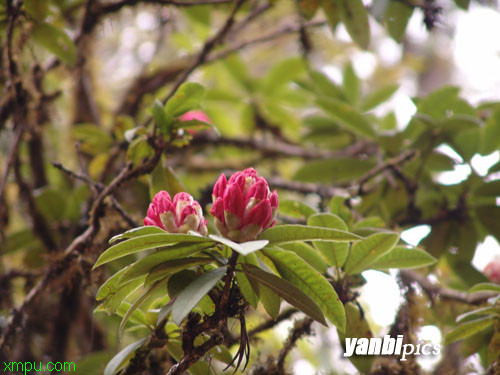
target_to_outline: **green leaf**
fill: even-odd
[[[411,7],[401,1],[397,0],[391,0],[386,8],[385,19],[389,35],[397,42],[399,43],[402,41],[408,22],[411,17],[413,13],[413,7]]]
[[[183,234],[160,233],[162,234],[151,234],[129,239],[112,246],[102,253],[96,262],[93,268],[94,269],[113,260],[132,254],[143,251],[161,247],[170,246],[175,243],[184,242],[192,243],[195,242],[209,243],[213,241],[205,237]],[[183,254],[180,254],[176,256],[177,258]]]
[[[495,151],[500,147],[500,106],[498,106],[493,112],[486,122],[484,126],[481,131],[480,143],[480,147],[479,151],[482,155],[486,155]]]
[[[342,302],[339,299],[335,290],[329,282],[320,274],[297,255],[278,248],[266,248],[263,253],[272,260],[277,270],[284,279],[290,282],[301,290],[313,300],[322,310],[327,318],[343,332],[345,329],[346,318]]]
[[[101,305],[99,305],[96,311],[105,311],[109,313],[115,313],[120,307],[125,299],[141,287],[144,285],[145,276],[143,276],[125,283],[120,284],[113,287],[115,289],[108,288],[109,293],[104,297],[105,299]]]
[[[40,24],[35,24],[32,35],[35,41],[51,52],[66,64],[73,66],[76,62],[76,51],[74,43],[64,31],[48,23],[38,23]]]
[[[487,283],[480,283],[475,285],[469,289],[468,293],[487,291],[500,292],[500,285],[486,282]]]
[[[306,261],[307,263],[313,267],[319,272],[323,274],[327,271],[328,265],[322,257],[318,253],[315,249],[308,245],[303,242],[291,242],[293,243],[283,244],[280,247],[288,251],[292,251]]]
[[[343,75],[343,90],[346,97],[353,106],[356,106],[359,100],[360,94],[360,82],[353,67],[351,63],[347,63],[344,68]]]
[[[258,304],[259,300],[259,297],[252,287],[249,280],[248,279],[243,273],[239,272],[236,273],[236,277],[238,284],[238,285],[246,301],[255,309],[257,309]]]
[[[182,129],[184,130],[196,132],[204,130],[211,130],[216,134],[214,135],[220,136],[220,133],[216,126],[210,123],[201,121],[201,120],[194,119],[192,120],[188,120],[178,121],[174,122],[174,125],[175,129]]]
[[[131,359],[137,349],[139,348],[145,343],[146,339],[144,338],[133,343],[127,346],[114,356],[111,360],[107,365],[104,371],[104,375],[114,375],[119,369],[125,365],[125,363]]]
[[[252,285],[256,285],[258,289],[259,298],[266,312],[270,315],[273,320],[276,320],[279,315],[281,303],[281,297],[269,288],[263,284],[259,284],[257,279],[252,277],[248,276],[249,281]]]
[[[187,190],[180,181],[170,166],[164,166],[160,162],[151,174],[150,195],[152,199],[155,194],[162,190],[166,190],[173,198],[178,192],[184,192]]]
[[[385,255],[383,255],[367,266],[371,269],[376,269],[381,270],[391,268],[397,268],[401,269],[406,268],[415,268],[427,266],[436,262],[438,260],[422,249],[414,248],[408,248],[404,246],[397,246]]]
[[[104,153],[108,153],[114,142],[112,138],[109,133],[102,128],[94,124],[86,123],[80,123],[72,128],[71,133],[73,137],[82,142],[81,147],[82,151],[86,152],[93,155]]]
[[[294,57],[295,58],[288,58],[277,63],[273,67],[270,71],[265,79],[263,90],[267,95],[274,93],[281,89],[284,85],[289,84],[292,80],[297,78],[301,75],[306,71],[306,67],[305,63],[303,59]]]
[[[336,27],[338,23],[340,20],[340,15],[339,11],[338,0],[320,0],[320,5],[322,8],[326,16],[329,25],[332,30],[332,32],[335,32]]]
[[[338,2],[340,17],[353,41],[359,46],[364,49],[368,48],[370,41],[370,27],[368,18],[368,14],[363,4],[362,0],[338,0]]]
[[[345,351],[346,350],[345,343],[345,338],[370,338],[374,336],[366,319],[357,306],[350,302],[345,304],[346,318],[346,326],[345,333],[338,331],[340,342]],[[369,374],[374,358],[373,356],[354,355],[348,358],[354,366],[363,374]]]
[[[340,88],[333,82],[329,79],[327,75],[321,72],[315,71],[311,71],[310,74],[311,79],[313,82],[316,90],[320,95],[329,98],[345,99],[344,94]]]
[[[151,112],[156,125],[162,134],[168,137],[171,135],[172,125],[171,127],[173,118],[168,116],[166,112],[163,104],[157,99],[156,99],[151,109]]]
[[[112,292],[117,290],[118,286],[118,282],[119,278],[123,275],[128,268],[129,267],[125,267],[120,270],[107,279],[100,287],[97,292],[96,296],[96,300],[98,301],[103,299],[107,297]]]
[[[154,292],[161,286],[165,285],[160,281],[159,281],[153,285],[149,288],[145,289],[143,292],[134,302],[128,309],[124,315],[121,321],[118,332],[118,337],[121,337],[124,329],[127,322],[131,316],[146,300]]]
[[[145,160],[153,156],[154,154],[154,150],[150,145],[148,141],[147,136],[144,135],[139,137],[131,142],[127,150],[127,160],[132,161],[135,166],[139,165]]]
[[[279,212],[281,215],[285,215],[293,217],[303,217],[307,218],[311,215],[315,214],[317,212],[313,208],[304,203],[299,201],[286,200],[279,203]]]
[[[151,234],[160,234],[169,233],[164,230],[158,227],[154,226],[142,226],[140,227],[134,228],[118,235],[113,236],[109,241],[110,245],[111,244],[119,240],[133,238]]]
[[[447,333],[444,340],[444,344],[448,345],[459,340],[466,338],[486,329],[494,324],[495,316],[486,316],[486,317],[467,322],[460,325],[451,331]]]
[[[332,159],[311,161],[299,168],[293,177],[296,180],[307,182],[320,182],[332,184],[332,182],[349,182],[362,176],[376,165],[376,161],[373,159],[357,159],[351,158],[343,159]]]
[[[455,4],[459,7],[465,10],[468,10],[470,2],[470,0],[454,0]]]
[[[210,244],[204,243],[182,243],[172,246],[171,246],[166,249],[154,252],[138,260],[131,265],[119,281],[121,283],[135,278],[145,274],[151,271],[159,265],[164,265],[166,261],[171,261],[170,265],[175,265],[180,260],[177,258],[183,258],[197,253],[210,247]]]
[[[166,116],[177,117],[191,110],[198,109],[205,95],[205,88],[201,85],[197,83],[188,82],[183,84],[176,92],[171,99],[169,99],[165,106]]]
[[[289,282],[268,272],[262,270],[254,265],[242,264],[243,271],[249,279],[252,279],[268,288],[273,292],[282,297],[286,301],[300,310],[315,320],[326,326],[326,322],[323,314],[319,306],[306,294]]]
[[[500,310],[497,308],[492,306],[488,306],[486,307],[485,307],[466,312],[457,316],[456,321],[458,323],[464,323],[464,322],[472,320],[480,316],[489,315],[495,315],[495,314],[499,315]]]
[[[399,88],[399,85],[388,85],[372,93],[363,99],[362,106],[361,104],[361,109],[363,112],[368,111],[376,107],[390,99]]]
[[[314,241],[314,247],[323,255],[330,265],[339,268],[344,264],[348,254],[349,245],[345,243],[329,243]],[[335,214],[325,213],[316,214],[309,217],[307,224],[311,226],[324,227],[346,231],[348,230],[347,226],[341,218]]]
[[[339,196],[334,196],[331,200],[329,206],[330,212],[339,216],[348,226],[352,224],[353,215],[349,208],[347,207],[346,202],[346,198]]]
[[[169,274],[198,265],[211,263],[214,259],[207,257],[191,257],[187,258],[182,258],[169,260],[162,263],[156,266],[150,270],[145,282],[146,285],[151,284]],[[170,251],[169,249],[164,252]]]
[[[500,222],[498,219],[500,216],[500,206],[483,206],[476,208],[475,212],[480,222],[489,233],[495,237],[500,242]]]
[[[336,99],[322,97],[324,98],[318,98],[316,102],[324,111],[346,128],[361,136],[366,137],[371,139],[375,137],[375,132],[370,122],[358,112],[354,110],[351,106]],[[355,1],[359,0],[352,0]]]
[[[351,249],[343,270],[348,274],[352,274],[359,273],[366,269],[376,259],[390,251],[396,245],[399,240],[399,235],[395,233],[376,233],[354,244]]]
[[[44,21],[49,13],[50,0],[24,0],[24,5],[27,13],[37,21]]]
[[[274,245],[298,241],[322,241],[347,242],[360,240],[362,238],[354,234],[341,230],[300,225],[278,225],[264,231],[259,237],[260,240],[268,240],[270,245]]]
[[[239,253],[245,256],[250,254],[263,248],[268,244],[268,241],[262,240],[253,241],[249,241],[244,243],[237,243],[230,240],[226,238],[216,235],[212,234],[208,237],[215,241],[223,244],[229,247]]]
[[[490,181],[480,185],[474,192],[475,195],[487,196],[491,196],[496,197],[500,196],[500,180],[493,180],[495,181]]]
[[[181,323],[189,313],[200,301],[222,278],[227,271],[227,267],[221,267],[202,275],[192,282],[177,296],[172,308],[172,318],[175,323],[180,326]]]

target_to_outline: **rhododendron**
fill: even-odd
[[[489,263],[488,263],[483,272],[486,277],[492,282],[498,284],[500,284],[500,257],[496,257]]]
[[[267,181],[263,177],[259,177],[257,173],[252,167],[241,172],[237,172],[232,175],[228,181],[223,173],[221,174],[213,188],[213,205],[210,211],[215,218],[215,226],[223,236],[237,242],[243,242],[253,240],[265,229],[269,228],[275,224],[278,207],[278,195],[275,189],[271,194]]]
[[[207,222],[203,215],[201,207],[199,204],[190,194],[182,192],[175,195],[173,201],[167,191],[160,191],[154,197],[152,202],[149,206],[146,217],[144,219],[144,225],[150,225],[157,226],[171,233],[186,233],[190,230],[195,231],[203,235],[207,235]]]

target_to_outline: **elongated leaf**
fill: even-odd
[[[250,282],[244,273],[238,272],[236,273],[236,277],[238,284],[238,285],[246,301],[255,309],[257,309],[259,298],[258,294],[254,291]]]
[[[48,23],[39,23],[35,25],[32,36],[38,43],[58,57],[60,60],[69,65],[74,65],[76,61],[76,51],[74,43],[68,35],[62,30]]]
[[[44,21],[47,16],[49,12],[50,0],[25,0],[24,5],[26,10],[29,15],[38,21]]]
[[[141,226],[143,227],[138,227],[130,230],[118,235],[112,237],[109,241],[110,245],[111,244],[119,240],[133,238],[151,234],[160,234],[169,233],[164,230],[158,227],[154,226]]]
[[[159,281],[153,285],[149,288],[144,291],[134,302],[129,308],[123,317],[119,327],[118,333],[118,337],[120,338],[127,322],[130,317],[146,300],[152,293],[160,287],[164,285],[162,282]]]
[[[320,274],[297,255],[277,248],[266,248],[263,253],[272,260],[275,266],[282,277],[293,284],[300,289],[319,305],[326,317],[342,331],[344,331],[346,320],[344,308],[335,290],[329,282]]]
[[[361,106],[362,111],[368,111],[387,101],[391,97],[392,97],[399,87],[398,85],[390,85],[382,88],[372,93],[365,98],[364,98],[363,102]]]
[[[308,217],[316,213],[316,212],[313,208],[302,202],[297,201],[287,200],[288,201],[283,201],[279,203],[279,213],[282,215],[287,215],[293,217]]]
[[[374,158],[366,159],[351,159],[332,159],[311,161],[299,168],[293,177],[296,180],[307,182],[323,182],[329,184],[333,182],[347,182],[360,177],[370,170],[377,164]]]
[[[342,84],[345,95],[349,102],[356,108],[359,100],[360,92],[360,82],[352,65],[352,64],[348,63],[344,68],[343,75],[343,80]]]
[[[229,247],[239,253],[245,256],[250,254],[263,248],[269,243],[265,240],[249,241],[244,243],[237,243],[226,238],[220,236],[214,235],[208,235],[213,240],[219,242]]]
[[[292,225],[280,225],[267,229],[259,236],[259,240],[268,240],[270,245],[273,245],[298,241],[324,241],[345,242],[356,241],[362,239],[359,236],[345,231],[335,229],[315,227],[316,226]]]
[[[285,250],[291,251],[298,255],[319,272],[323,274],[327,271],[328,265],[323,258],[315,249],[308,245],[302,242],[292,242],[294,243],[283,244],[279,246]]]
[[[320,5],[322,8],[325,14],[330,27],[332,30],[332,32],[335,32],[336,27],[340,19],[338,0],[320,0]]]
[[[456,318],[456,322],[459,323],[463,323],[467,321],[469,321],[480,316],[489,315],[496,315],[494,314],[500,315],[500,309],[492,306],[489,306],[477,309],[461,314]]]
[[[183,258],[197,253],[209,247],[209,244],[205,243],[185,244],[181,243],[160,251],[155,252],[144,257],[132,264],[119,281],[121,283],[145,274],[149,272],[158,266],[172,260],[179,260],[176,258]]]
[[[434,263],[438,260],[422,249],[414,248],[407,248],[403,246],[396,246],[396,247],[384,255],[383,255],[367,266],[371,269],[378,269],[380,270],[392,268],[416,268],[426,266]]]
[[[486,317],[467,322],[460,325],[451,331],[445,336],[444,342],[445,346],[454,342],[471,336],[491,326],[494,322],[495,316],[486,316]]]
[[[210,239],[203,237],[184,234],[178,234],[163,233],[159,234],[154,234],[146,235],[130,239],[127,240],[112,246],[100,255],[93,268],[94,269],[104,264],[127,255],[143,251],[162,247],[169,246],[175,243],[184,242],[188,243],[199,242],[209,243],[212,242]],[[182,255],[180,254],[175,257],[179,257]]]
[[[315,241],[313,243],[315,248],[323,255],[330,265],[339,268],[344,264],[348,254],[349,246],[347,243],[330,243]],[[342,230],[346,231],[348,230],[347,226],[341,218],[335,214],[325,213],[309,216],[308,225]]]
[[[496,206],[480,206],[475,211],[477,216],[479,220],[486,230],[498,240],[496,241],[500,241],[500,222],[498,219],[500,216],[500,207]]]
[[[395,233],[377,233],[368,237],[361,241],[355,243],[350,250],[348,258],[344,267],[345,273],[350,274],[359,273],[366,269],[369,264],[388,252],[396,245],[399,240],[399,235]]]
[[[479,152],[483,155],[489,154],[494,151],[500,147],[500,107],[497,107],[493,112],[486,122],[484,127],[482,128],[481,135],[480,147]]]
[[[96,296],[96,300],[101,300],[105,298],[111,293],[117,289],[118,283],[119,278],[123,275],[128,268],[123,268],[107,279],[100,287],[97,292]]]
[[[469,293],[485,291],[489,291],[498,292],[500,293],[500,285],[492,283],[480,283],[473,286],[473,287],[469,289]]]
[[[160,162],[151,175],[150,188],[150,195],[152,199],[155,194],[162,190],[167,190],[172,197],[178,193],[186,191],[187,190],[180,181],[170,166],[164,166]]]
[[[368,120],[350,106],[347,104],[333,98],[318,98],[317,103],[321,108],[333,118],[345,127],[361,136],[372,138],[375,136],[375,132],[372,126]]]
[[[130,295],[143,286],[145,276],[138,278],[119,285],[106,296],[102,304],[98,306],[99,311],[105,311],[109,313],[113,313],[117,311],[122,303]]]
[[[262,304],[265,310],[270,316],[274,321],[278,318],[280,310],[281,303],[281,299],[280,295],[279,295],[263,284],[259,284],[257,279],[250,276],[248,276],[249,281],[253,287],[255,285],[258,289],[260,301]]]
[[[133,343],[127,346],[114,356],[111,360],[107,365],[104,371],[104,375],[114,375],[133,355],[135,351],[145,343],[146,339],[144,338]]]
[[[252,279],[265,286],[291,304],[299,309],[307,315],[326,326],[326,322],[323,313],[318,305],[305,293],[291,283],[283,279],[252,265],[242,264],[243,271],[249,279]]]
[[[162,263],[154,267],[149,273],[146,279],[145,284],[147,285],[152,283],[171,273],[174,273],[184,269],[197,265],[210,263],[214,259],[207,257],[191,257],[187,258],[173,259]]]
[[[413,12],[413,8],[409,6],[403,2],[396,0],[391,0],[387,6],[385,16],[385,20],[389,34],[397,43],[401,42],[405,33],[406,28],[409,20]]]
[[[200,104],[203,99],[205,95],[205,88],[201,85],[197,83],[189,82],[184,84],[179,88],[171,99],[166,103],[165,108],[167,116],[177,117],[188,111],[196,109],[200,107]]]
[[[350,302],[345,305],[346,317],[346,327],[345,334],[339,331],[338,332],[340,342],[343,347],[345,352],[346,349],[345,344],[345,338],[370,338],[374,336],[367,321],[363,314],[361,314],[360,310],[357,306]],[[373,356],[354,355],[348,358],[354,366],[363,374],[369,374],[374,358]]]
[[[172,319],[178,326],[189,313],[200,301],[221,279],[224,275],[228,267],[221,267],[219,268],[204,274],[189,284],[177,297],[172,308]]]
[[[155,100],[155,101],[151,110],[152,115],[154,120],[157,127],[163,135],[167,136],[167,137],[171,135],[171,129],[172,121],[173,117],[169,117],[166,112],[163,104],[159,100]]]
[[[368,14],[363,4],[362,0],[338,0],[340,16],[349,34],[355,43],[363,49],[367,49],[370,42],[370,28],[368,18]]]
[[[157,325],[159,325],[163,320],[167,319],[170,314],[171,314],[173,303],[176,300],[171,300],[161,308],[158,314],[157,321]]]

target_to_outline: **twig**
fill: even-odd
[[[494,292],[479,292],[471,294],[450,289],[431,283],[425,276],[410,270],[401,270],[400,273],[402,280],[409,283],[414,282],[418,284],[429,297],[432,301],[437,297],[444,300],[450,300],[460,302],[467,304],[478,305],[484,303],[490,298],[496,295]]]
[[[194,70],[205,62],[210,52],[219,44],[220,44],[233,25],[235,20],[236,14],[245,1],[246,0],[237,0],[223,27],[211,38],[206,41],[195,60],[180,76],[176,81],[168,94],[163,101],[165,103],[174,95],[177,90],[189,77]]]
[[[114,178],[111,183],[102,190],[93,202],[90,212],[90,223],[86,230],[80,235],[74,239],[66,249],[61,257],[50,265],[42,278],[28,294],[19,308],[11,310],[11,315],[4,330],[0,338],[0,351],[5,349],[17,328],[22,328],[24,324],[22,318],[26,311],[45,290],[53,280],[62,278],[68,271],[73,263],[85,249],[93,240],[99,231],[100,227],[99,221],[104,213],[104,202],[105,198],[112,194],[124,183],[141,175],[149,173],[154,169],[160,159],[162,153],[165,146],[160,139],[154,145],[155,154],[143,163],[134,168],[130,163],[124,167],[117,177]]]
[[[293,329],[290,333],[279,354],[277,361],[277,365],[279,373],[283,373],[285,360],[290,351],[294,348],[296,343],[302,336],[311,334],[311,328],[313,321],[311,318],[303,318],[305,319],[296,322]]]
[[[358,180],[355,184],[359,186],[358,187],[357,195],[363,195],[363,188],[366,183],[371,179],[381,173],[387,170],[403,164],[411,160],[419,154],[416,150],[410,150],[404,152],[399,155],[388,160],[376,166],[360,178]]]

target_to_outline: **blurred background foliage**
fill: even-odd
[[[219,174],[254,166],[280,194],[279,222],[304,223],[312,210],[338,213],[352,231],[367,234],[386,229],[400,232],[414,228],[427,228],[419,245],[439,260],[435,265],[397,276],[401,290],[401,307],[395,320],[408,313],[413,335],[423,326],[433,326],[442,338],[457,327],[456,317],[473,309],[478,301],[465,292],[487,279],[473,263],[479,244],[491,236],[500,242],[499,171],[500,123],[499,76],[486,62],[469,71],[467,53],[499,63],[498,55],[479,52],[497,47],[494,30],[476,37],[477,50],[461,51],[460,26],[476,13],[476,26],[498,19],[498,6],[495,1],[381,0],[249,0],[245,1],[211,0],[5,0],[0,3],[1,70],[0,75],[0,162],[2,166],[0,185],[0,323],[2,360],[72,360],[81,374],[101,374],[105,364],[123,345],[144,337],[145,328],[134,324],[119,344],[116,336],[120,318],[94,312],[97,286],[127,262],[90,272],[91,267],[111,236],[141,224],[152,195],[161,190],[190,192],[206,208],[211,201],[211,187]],[[489,300],[493,307],[486,314],[487,322],[458,333],[425,370],[439,374],[483,373],[499,362],[498,302]],[[206,89],[202,107],[216,129],[178,129],[167,148],[160,140],[158,118],[152,119],[155,100],[163,102],[186,80],[201,83]],[[300,341],[286,362],[290,372],[340,374],[357,372],[343,357],[338,337],[329,330],[314,326],[314,335]],[[279,352],[292,322],[288,319],[274,330],[266,331],[255,344],[249,368],[257,375],[270,354]],[[371,307],[360,300],[372,330],[377,336],[389,332],[390,326],[380,326],[370,315]],[[259,310],[248,317],[249,327],[266,319]],[[416,364],[393,370],[410,374],[423,372]],[[379,373],[389,374],[394,363],[379,363]],[[460,346],[451,342],[466,338]]]

